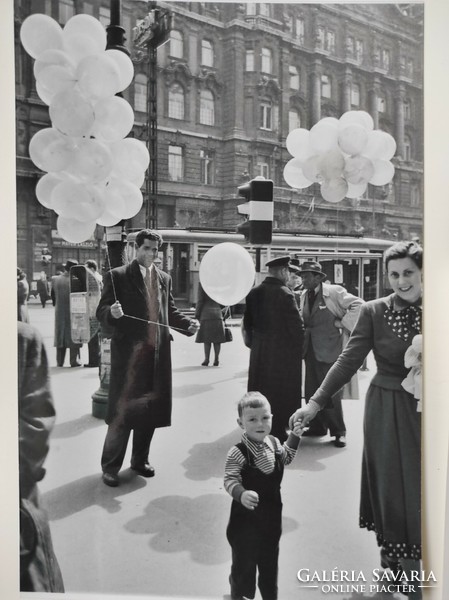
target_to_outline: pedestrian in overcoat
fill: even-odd
[[[294,295],[287,285],[289,278],[289,256],[274,259],[266,263],[269,274],[262,283],[251,290],[246,298],[246,307],[242,324],[243,334],[246,345],[251,348],[247,391],[258,391],[267,397],[272,409],[273,417],[272,433],[283,443],[287,438],[286,430],[290,416],[289,411],[299,407],[301,402],[301,368],[304,327]]]
[[[133,447],[131,459],[131,467],[146,478],[154,475],[154,469],[148,462],[149,447],[155,428],[170,426],[172,403],[171,345],[172,338],[168,327],[173,327],[183,335],[193,335],[199,327],[198,322],[182,314],[175,306],[171,290],[171,277],[153,264],[163,239],[156,231],[143,230],[136,235],[137,257],[130,264],[113,269],[104,277],[104,286],[96,314],[101,324],[111,331],[111,362],[108,411],[106,421],[109,426],[104,445],[102,457],[103,480],[106,485],[115,486],[119,485],[118,474],[123,462],[131,430],[133,430]]]

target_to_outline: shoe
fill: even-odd
[[[342,448],[346,446],[346,440],[345,436],[336,436],[334,441],[334,445],[339,448]]]
[[[81,363],[77,362],[76,363],[69,365],[72,367],[80,367],[82,366]]]
[[[302,434],[303,437],[322,437],[326,435],[326,433],[322,433],[314,431],[315,430],[307,429],[309,430],[305,430]]]
[[[213,366],[219,366],[219,360],[217,359],[216,358],[213,364]]]
[[[90,364],[84,364],[83,366],[86,368],[95,368],[99,366],[100,365]]]
[[[119,484],[119,480],[118,475],[110,473],[104,472],[102,475],[102,479],[105,484],[111,487],[117,487]]]
[[[131,464],[131,469],[140,475],[148,478],[153,477],[155,474],[155,470],[152,466],[147,463],[141,466],[132,466]]]
[[[201,366],[207,366],[209,365],[209,361],[208,360],[204,360],[201,364]]]

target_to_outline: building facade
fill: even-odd
[[[172,14],[170,38],[157,49],[157,225],[161,228],[211,227],[233,229],[239,224],[237,186],[260,174],[274,181],[274,229],[336,235],[361,235],[396,240],[422,236],[423,188],[423,6],[415,4],[347,4],[162,2],[157,5]],[[394,179],[388,186],[369,186],[363,197],[330,204],[321,198],[318,184],[301,191],[290,188],[283,179],[283,168],[291,157],[286,148],[286,137],[294,127],[310,128],[324,116],[340,117],[347,110],[365,110],[371,114],[376,128],[389,132],[397,142]],[[19,265],[34,273],[43,247],[52,255],[51,270],[69,254],[80,259],[92,254],[101,261],[102,232],[85,244],[69,247],[56,235],[54,214],[38,204],[33,191],[41,172],[29,161],[27,149],[30,138],[39,128],[48,126],[48,109],[36,95],[31,59],[25,54],[18,39],[20,24],[31,10],[30,0],[16,0],[17,193]],[[148,11],[147,3],[123,0],[122,22],[135,68],[134,81],[123,94],[135,110],[134,136],[145,141],[148,136],[148,84],[153,75],[146,48],[132,42]],[[99,18],[106,27],[109,22],[109,1],[33,0],[32,12],[45,12],[63,24],[74,14],[84,12]],[[130,228],[145,226],[148,211],[144,209],[126,225]]]

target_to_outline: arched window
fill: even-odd
[[[289,132],[297,128],[301,128],[301,124],[299,112],[295,109],[290,109],[289,112]]]
[[[169,145],[168,158],[168,163],[169,179],[172,181],[181,181],[184,176],[184,152],[182,146],[173,145]]]
[[[403,103],[403,107],[404,119],[407,120],[411,120],[411,104],[409,100],[405,100]]]
[[[202,90],[200,93],[200,123],[206,125],[215,125],[215,110],[214,96],[210,90]]]
[[[172,30],[170,33],[170,47],[169,52],[170,56],[178,58],[183,58],[183,37],[181,32],[177,30]]]
[[[380,96],[378,97],[377,98],[377,109],[379,113],[385,113],[386,111],[386,101],[384,97]]]
[[[272,72],[272,51],[268,48],[263,47],[265,48],[262,48],[262,61],[261,68],[262,72],[271,74]]]
[[[254,56],[255,58],[254,50],[247,50],[246,53],[245,70],[248,71],[254,71],[255,69],[255,63]]]
[[[404,142],[403,146],[404,150],[404,157],[403,155],[404,160],[410,161],[412,158],[412,145],[409,136],[405,136],[404,138]]]
[[[147,76],[143,74],[136,74],[134,82],[134,105],[135,111],[140,112],[147,112]]]
[[[331,98],[332,94],[331,83],[330,77],[328,75],[324,74],[321,77],[321,96],[324,98]]]
[[[208,40],[202,40],[201,45],[201,64],[205,66],[213,67],[214,63],[214,56],[212,43]]]
[[[246,4],[246,14],[250,16],[256,15],[256,4],[252,2]]]
[[[290,82],[290,89],[299,90],[300,88],[300,77],[297,69],[295,66],[291,65],[289,68]]]
[[[168,116],[172,118],[179,119],[184,119],[184,91],[181,85],[175,83],[171,86],[169,90],[168,101]]]

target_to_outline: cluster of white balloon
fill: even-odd
[[[395,170],[391,160],[396,151],[396,143],[393,137],[386,132],[374,129],[373,118],[366,111],[348,111],[338,119],[331,117],[323,118],[309,130],[298,128],[291,131],[286,140],[287,149],[294,158],[287,163],[284,169],[284,179],[289,186],[300,189],[306,188],[315,183],[320,183],[322,197],[329,202],[336,203],[346,198],[359,198],[366,190],[368,183],[378,186],[385,185],[392,180]]]
[[[137,214],[143,203],[141,188],[150,159],[145,143],[133,138],[126,138],[134,124],[134,111],[124,98],[115,95],[128,87],[134,76],[133,62],[125,53],[114,49],[106,50],[106,31],[100,22],[92,16],[80,14],[69,19],[63,29],[55,20],[44,14],[34,14],[25,19],[20,29],[20,39],[27,53],[35,59],[34,68],[37,92],[42,101],[48,105],[52,127],[40,130],[31,139],[29,149],[31,159],[38,168],[47,172],[37,183],[36,194],[40,204],[58,213],[57,228],[62,238],[73,243],[85,242],[93,233],[97,225],[110,226]]]

